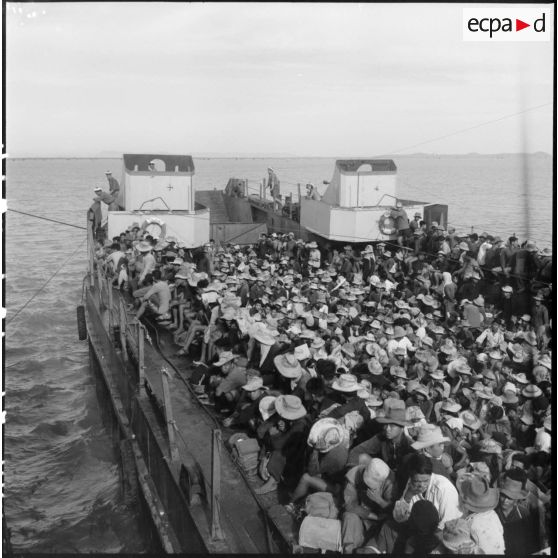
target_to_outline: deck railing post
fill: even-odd
[[[119,314],[120,334],[122,354],[124,361],[128,361],[127,344],[126,337],[127,323],[127,319],[124,304],[121,298],[119,296]],[[112,299],[112,285],[109,285],[109,291],[111,294]]]
[[[221,432],[219,428],[212,431],[212,465],[211,488],[211,535],[213,540],[223,540],[223,534],[220,522],[220,488],[221,472],[220,468],[221,464],[220,458],[221,450]]]
[[[137,336],[138,358],[138,376],[139,390],[140,392],[144,383],[145,374],[144,355],[144,343],[145,339],[144,330],[142,324],[138,322],[137,327]]]
[[[98,289],[99,303],[99,305],[103,305],[102,291],[103,289],[103,280],[100,266],[98,263],[97,268]]]
[[[179,463],[180,458],[175,439],[175,435],[174,428],[175,424],[173,419],[172,406],[168,381],[170,374],[167,368],[162,367],[161,371],[161,375],[163,390],[165,413],[170,450],[171,462],[175,465]]]
[[[94,243],[92,230],[91,226],[91,222],[87,218],[87,232],[88,244],[89,266],[89,270],[90,286],[94,288]]]
[[[112,285],[107,277],[106,280],[106,284],[108,299],[108,309],[109,327],[109,331],[113,331],[114,320],[113,311],[114,313],[113,306],[113,298]]]

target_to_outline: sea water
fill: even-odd
[[[6,397],[4,508],[16,552],[69,552],[130,553],[150,551],[139,524],[137,510],[126,506],[121,495],[117,463],[112,447],[111,434],[103,424],[102,409],[96,398],[95,379],[89,370],[87,341],[77,341],[76,306],[80,303],[86,266],[85,230],[8,212],[5,231],[6,297],[5,383]],[[494,233],[506,238],[514,233],[521,239],[533,239],[541,248],[552,244],[552,158],[546,154],[487,156],[415,156],[397,157],[399,196],[405,198],[449,205],[449,220],[460,232]],[[96,186],[107,188],[104,172],[109,169],[120,180],[123,163],[117,159],[20,159],[7,161],[7,207],[82,226]],[[252,192],[257,192],[268,167],[273,167],[281,182],[282,194],[297,191],[297,184],[315,183],[322,194],[333,173],[334,159],[318,158],[249,159],[245,158],[213,159],[195,158],[195,186],[199,189],[223,189],[230,177],[247,178]]]

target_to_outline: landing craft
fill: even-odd
[[[194,183],[195,168],[191,156],[178,155],[127,154],[123,157],[121,187],[117,201],[120,210],[106,212],[107,234],[110,239],[133,225],[149,231],[152,236],[162,241],[167,237],[172,237],[190,249],[202,246],[211,238],[217,242],[243,244],[256,242],[262,233],[292,233],[305,240],[315,240],[322,246],[336,247],[337,243],[350,244],[368,244],[381,241],[396,241],[398,234],[395,212],[397,205],[405,212],[411,221],[417,212],[429,227],[434,222],[445,228],[448,218],[448,206],[400,198],[397,192],[397,167],[392,159],[344,159],[336,161],[332,179],[324,182],[327,186],[323,194],[303,192],[304,184],[299,184],[296,191],[280,197],[278,204],[271,199],[265,178],[255,186],[246,179],[231,178],[223,191],[215,190],[196,191]]]

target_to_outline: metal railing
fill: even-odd
[[[92,232],[88,226],[88,241],[90,288],[95,291],[100,309],[105,311],[106,319],[107,335],[120,351],[122,367],[111,367],[111,377],[120,393],[128,417],[132,422],[135,396],[141,393],[146,380],[145,353],[145,340],[149,337],[144,325],[137,320],[130,323],[124,299],[120,293],[115,295],[113,282],[114,278],[107,275],[96,258]],[[212,441],[205,446],[210,450],[209,459],[210,467],[198,466],[199,471],[210,471],[210,475],[202,480],[206,486],[211,514],[211,535],[214,541],[223,539],[220,521],[221,431],[214,428],[208,428],[207,439]],[[173,417],[173,413],[169,381],[172,377],[167,368],[163,366],[156,378],[160,380],[162,388],[169,456],[160,456],[169,462],[177,480],[182,461],[175,436],[175,432],[183,439]],[[160,464],[152,458],[153,452],[149,451],[146,461],[149,473],[161,477]],[[190,454],[188,445],[184,442],[184,449]],[[130,376],[131,370],[136,372],[135,378]],[[130,355],[134,363],[130,363]]]

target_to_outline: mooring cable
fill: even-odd
[[[50,218],[33,214],[10,208],[8,208],[8,211],[44,220],[80,229],[84,230],[88,229],[84,226],[81,226]]]
[[[16,312],[10,319],[6,321],[6,324],[10,324],[47,286],[82,247],[84,243],[87,239],[85,238],[69,256],[64,261],[50,277],[43,284]]]

